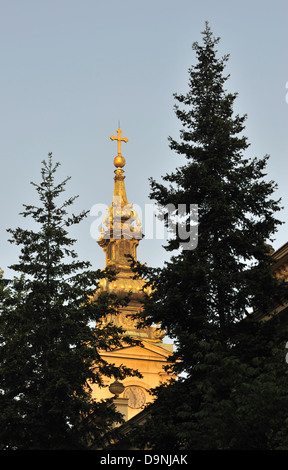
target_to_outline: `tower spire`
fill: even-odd
[[[122,131],[119,124],[119,128],[117,130],[117,137],[113,135],[109,139],[118,141],[118,153],[114,160],[114,166],[116,167],[114,180],[115,182],[114,187],[113,198],[113,202],[115,202],[115,198],[118,197],[120,198],[121,206],[127,205],[128,204],[125,187],[124,180],[125,179],[123,167],[125,166],[126,162],[125,158],[121,155],[121,141],[126,143],[130,140],[126,137],[122,138],[121,135]]]
[[[137,213],[133,208],[133,204],[128,202],[124,180],[125,178],[123,168],[126,162],[121,153],[121,142],[128,143],[128,137],[121,137],[122,130],[118,127],[117,131],[117,137],[113,135],[109,139],[118,141],[118,153],[114,160],[115,169],[113,197],[112,204],[103,220],[103,225],[101,231],[101,235],[98,244],[102,247],[106,254],[106,265],[113,265],[122,270],[126,270],[130,264],[126,255],[130,255],[136,260],[136,249],[143,236],[141,224]]]
[[[101,292],[116,294],[119,298],[125,297],[130,293],[130,298],[129,305],[121,310],[120,315],[107,318],[114,321],[113,323],[121,325],[131,336],[144,338],[152,342],[161,342],[162,337],[153,327],[149,327],[139,330],[136,323],[129,318],[129,314],[135,314],[141,307],[144,294],[143,290],[145,283],[143,279],[135,277],[135,273],[132,271],[129,256],[137,261],[137,249],[139,242],[143,237],[141,223],[135,210],[132,204],[128,202],[124,183],[125,177],[123,167],[125,164],[125,160],[121,153],[121,142],[128,142],[128,137],[121,138],[121,130],[119,126],[117,131],[118,137],[111,136],[111,140],[118,140],[118,155],[114,159],[115,170],[113,200],[104,218],[100,236],[98,243],[105,253],[106,257],[106,267],[110,267],[116,271],[116,279],[112,281],[105,279],[101,279],[99,286],[94,295],[95,300]]]

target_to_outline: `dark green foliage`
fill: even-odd
[[[33,184],[38,192],[40,203],[39,207],[25,205],[23,215],[32,219],[35,229],[17,229],[9,230],[12,236],[11,242],[21,247],[19,262],[11,267],[21,275],[12,281],[0,280],[0,313],[0,449],[34,449],[61,450],[86,449],[91,445],[101,447],[110,439],[109,432],[120,417],[110,401],[92,400],[90,384],[95,383],[102,385],[104,376],[122,378],[134,372],[124,367],[117,368],[106,363],[100,356],[100,350],[108,350],[120,345],[123,340],[129,343],[130,339],[126,338],[123,331],[110,324],[100,327],[100,320],[103,315],[117,310],[121,304],[115,297],[103,296],[95,303],[91,303],[88,296],[94,293],[100,276],[112,277],[113,273],[89,270],[90,263],[79,261],[73,247],[75,240],[70,237],[68,231],[73,225],[80,223],[86,214],[70,215],[68,211],[75,198],[59,203],[59,198],[64,191],[67,179],[59,184],[55,184],[55,173],[58,167],[52,163],[52,154],[47,161],[43,162],[41,184]]]
[[[159,322],[175,342],[175,352],[171,369],[182,377],[172,385],[157,390],[158,401],[151,408],[151,419],[141,432],[155,449],[264,449],[287,448],[287,394],[288,380],[285,349],[286,334],[283,330],[280,318],[274,318],[263,324],[255,322],[249,312],[253,309],[268,315],[287,298],[287,285],[279,283],[270,272],[274,262],[268,246],[280,223],[274,216],[280,209],[279,202],[272,199],[276,184],[265,180],[265,171],[268,157],[250,159],[243,156],[248,147],[247,140],[242,134],[246,117],[234,116],[233,106],[236,96],[223,88],[227,79],[224,72],[228,56],[218,59],[216,47],[219,39],[215,39],[207,23],[203,36],[203,45],[193,44],[198,61],[189,71],[189,91],[184,95],[174,95],[178,103],[174,110],[182,125],[179,142],[170,138],[171,149],[186,159],[186,163],[163,177],[164,184],[151,180],[151,198],[156,200],[164,213],[168,205],[197,204],[199,209],[198,244],[194,250],[183,249],[179,235],[172,236],[165,249],[178,252],[161,269],[155,270],[138,266],[138,270],[154,288],[153,293],[145,302],[145,314],[150,322]],[[184,223],[189,226],[189,214]]]

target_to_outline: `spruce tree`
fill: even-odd
[[[110,441],[109,433],[117,421],[122,421],[111,400],[98,400],[92,397],[91,385],[95,383],[102,386],[104,377],[116,377],[120,380],[126,376],[136,373],[124,366],[118,368],[102,359],[99,352],[119,346],[124,340],[128,345],[131,341],[120,328],[101,322],[102,316],[108,313],[116,313],[122,302],[110,296],[101,295],[96,303],[90,300],[97,287],[99,279],[104,276],[113,277],[113,273],[90,270],[90,262],[80,261],[74,247],[75,240],[68,235],[74,225],[80,223],[86,215],[85,210],[78,215],[70,214],[75,196],[61,202],[61,198],[70,177],[59,183],[54,180],[59,163],[53,164],[52,154],[48,154],[48,160],[43,162],[41,183],[34,185],[39,197],[39,206],[25,205],[22,215],[34,222],[30,229],[17,228],[8,230],[12,236],[11,242],[21,247],[19,262],[10,267],[19,275],[10,281],[1,279],[0,294],[0,385],[0,449],[5,450],[65,450],[86,449],[90,446],[102,448]]]
[[[161,184],[151,179],[151,198],[157,201],[168,226],[177,226],[178,206],[185,205],[187,211],[185,219],[178,220],[178,232],[172,234],[166,249],[173,254],[161,270],[138,266],[138,270],[153,288],[153,293],[145,300],[145,315],[149,322],[159,323],[176,344],[171,370],[180,376],[176,381],[155,391],[158,398],[151,408],[151,421],[138,434],[155,449],[273,449],[287,446],[287,365],[285,361],[285,334],[281,328],[279,317],[273,315],[274,309],[287,299],[287,286],[273,277],[271,270],[274,262],[269,245],[280,223],[274,215],[281,209],[279,201],[273,198],[277,184],[266,180],[266,169],[268,158],[250,158],[246,156],[249,144],[243,133],[246,116],[235,115],[233,107],[237,94],[225,90],[225,84],[229,77],[224,74],[228,56],[218,58],[217,43],[207,22],[202,43],[194,42],[193,47],[198,62],[189,69],[189,88],[187,94],[175,94],[176,103],[175,112],[182,125],[179,141],[169,137],[170,149],[180,156],[181,163],[173,173],[165,175]],[[191,204],[198,206],[198,240],[182,239],[183,228],[188,234],[191,221],[195,223],[195,214],[189,212]],[[258,311],[270,318],[269,322],[255,322],[252,311]],[[173,205],[176,209],[172,215],[170,209]]]

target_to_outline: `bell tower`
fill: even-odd
[[[106,257],[106,266],[116,270],[116,280],[101,279],[94,297],[95,298],[102,292],[116,295],[121,298],[130,294],[130,300],[127,306],[123,307],[117,315],[106,317],[103,321],[108,321],[122,327],[128,335],[141,341],[141,346],[125,346],[103,354],[104,359],[116,365],[124,364],[128,367],[136,369],[142,374],[143,378],[129,377],[123,380],[122,385],[118,390],[115,403],[124,416],[125,420],[128,420],[144,409],[145,405],[153,400],[149,391],[168,379],[168,375],[164,369],[168,359],[174,350],[172,344],[163,343],[164,333],[160,328],[151,326],[138,329],[136,321],[131,319],[131,315],[138,313],[142,306],[144,279],[134,279],[134,274],[130,266],[129,255],[137,261],[137,248],[140,242],[144,237],[140,220],[132,204],[128,202],[124,181],[125,177],[123,168],[126,162],[121,152],[121,144],[129,142],[127,137],[121,138],[122,129],[118,128],[116,136],[112,135],[110,140],[116,140],[118,144],[118,154],[114,159],[115,173],[112,203],[103,219],[100,237],[97,244],[104,250]],[[106,383],[107,387],[101,389],[95,388],[95,395],[99,398],[105,398],[113,396],[113,386],[112,381]]]

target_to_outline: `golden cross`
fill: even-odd
[[[118,140],[118,156],[121,156],[121,141],[128,142],[128,138],[127,137],[123,138],[121,138],[121,135],[122,131],[119,127],[117,130],[118,135],[116,138],[113,134],[110,138],[112,140]]]

